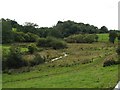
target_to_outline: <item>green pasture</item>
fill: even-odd
[[[68,44],[68,48],[66,49],[58,50],[54,51],[48,49],[47,52],[49,51],[49,53],[55,52],[56,54],[60,54],[60,52],[65,52],[69,55],[57,61],[51,62],[46,63],[42,64],[32,67],[24,67],[19,69],[11,70],[11,72],[14,71],[13,73],[3,74],[3,88],[47,88],[112,88],[117,84],[118,78],[118,65],[109,66],[107,67],[103,67],[103,62],[110,57],[117,59],[117,58],[115,50],[116,47],[114,46],[108,46],[107,44],[103,43],[95,43],[91,44]],[[28,70],[26,72],[21,72],[23,69],[23,71],[26,69]],[[87,59],[88,63],[82,64],[82,62],[86,62]],[[42,51],[42,52],[44,55],[46,51]],[[89,61],[93,60],[90,63]]]
[[[105,33],[107,34],[97,34],[99,38],[98,39],[99,42],[109,42],[109,33]],[[116,42],[118,41],[116,37],[115,43]]]

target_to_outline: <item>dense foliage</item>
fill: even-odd
[[[109,41],[112,43],[114,43],[117,36],[117,32],[115,31],[110,31],[109,34]]]
[[[3,65],[3,69],[7,69],[5,68],[9,69],[14,68],[18,68],[22,66],[24,66],[25,63],[24,62],[22,59],[22,55],[19,47],[11,47],[10,49],[10,53],[7,55],[6,56],[7,57],[4,57],[2,61]],[[4,54],[6,53],[2,53]],[[5,56],[5,55],[2,55],[4,56]]]
[[[58,22],[55,26],[51,27],[43,27],[39,28],[38,25],[33,23],[27,22],[23,25],[19,25],[15,20],[5,19],[7,20],[3,19],[2,20],[2,26],[3,36],[2,34],[3,38],[3,43],[10,43],[14,41],[15,42],[32,42],[36,41],[36,38],[41,37],[45,38],[49,36],[55,37],[58,38],[64,38],[74,34],[86,34],[103,33],[107,33],[108,31],[107,27],[103,26],[99,29],[98,28],[98,27],[88,24],[73,22],[75,21],[70,21],[70,20],[62,22],[63,21],[58,21]]]
[[[21,52],[21,51],[20,47],[16,47],[12,46],[9,50],[9,52],[3,51],[3,52],[2,67],[3,71],[9,69],[14,69],[19,68],[25,66],[32,66],[40,64],[45,62],[45,60],[42,56],[41,58],[41,55],[36,53],[34,54],[33,54],[35,51],[36,47],[34,44],[30,44],[32,45],[29,45],[28,49],[30,53],[34,55],[34,56],[35,57],[30,60],[26,60],[28,59],[23,57],[30,54],[25,53],[27,54]]]
[[[22,32],[13,32],[14,36],[14,41],[17,42],[36,42],[39,38],[39,36],[35,34],[29,33],[31,32],[26,33]]]
[[[2,43],[9,43],[13,42],[14,36],[13,38],[12,28],[10,20],[6,19],[8,20],[2,19]]]
[[[45,47],[50,47],[54,49],[60,49],[68,47],[67,46],[67,45],[63,40],[52,37],[48,37],[46,38],[40,38],[37,43],[38,46]]]
[[[80,34],[76,35],[72,35],[64,39],[69,43],[89,43],[96,42],[98,40],[98,36],[95,34]]]
[[[116,64],[116,61],[114,60],[106,60],[105,62],[104,60],[103,67],[114,65]]]

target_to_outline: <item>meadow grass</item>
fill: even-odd
[[[37,65],[33,67],[27,67],[31,70],[30,71],[26,72],[19,72],[24,68],[16,69],[15,73],[7,74],[3,74],[3,88],[108,88],[113,87],[117,84],[118,78],[118,65],[115,65],[107,67],[103,67],[103,62],[105,61],[106,57],[112,57],[116,59],[117,56],[116,55],[115,49],[117,46],[114,47],[114,45],[109,45],[105,43],[101,43],[97,42],[98,43],[86,44],[78,44],[72,43],[74,44],[68,44],[68,49],[56,50],[57,51],[49,49],[41,52],[39,53],[45,54],[49,52],[50,53],[56,54],[60,55],[63,52],[65,52],[69,55],[57,61],[51,62],[50,62],[43,64]],[[84,64],[82,63],[86,60],[88,60],[88,62]]]
[[[10,88],[32,88],[30,87],[35,88],[107,88],[114,87],[116,85],[117,81],[117,71],[118,67],[116,65],[104,68],[105,67],[96,66],[96,67],[89,64],[85,65],[79,65],[70,67],[56,68],[50,68],[46,70],[48,71],[37,71],[23,74],[15,75],[8,75],[3,77],[3,81],[6,83],[3,83],[3,89],[5,86],[5,88],[9,87],[8,88],[12,87]],[[5,82],[4,77],[6,77],[7,82]],[[10,80],[11,78],[12,82]]]
[[[99,38],[98,39],[99,42],[108,42],[109,40],[109,34],[107,33],[105,34],[97,34]]]
[[[99,42],[109,42],[109,33],[105,33],[107,34],[97,34],[99,38],[98,39]],[[118,42],[117,37],[115,41],[116,42]]]

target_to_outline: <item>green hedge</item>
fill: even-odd
[[[14,34],[14,38],[15,36],[14,41],[17,42],[36,42],[39,38],[39,36],[35,34],[30,33],[28,32],[29,33],[17,32],[13,32]]]
[[[49,37],[45,38],[40,38],[37,43],[37,46],[46,47],[52,47],[54,49],[60,49],[68,47],[67,46],[66,42],[60,39],[59,39],[52,37]]]
[[[66,38],[65,37],[65,41],[67,41],[69,43],[90,43],[98,41],[98,36],[95,34],[79,34],[77,35],[73,35]]]
[[[5,69],[18,68],[24,66],[25,63],[24,62],[22,59],[22,55],[21,51],[19,47],[12,47],[10,48],[10,52],[7,56],[5,53],[2,53],[4,54],[2,55],[7,57],[4,57],[2,61],[3,63],[3,69]]]

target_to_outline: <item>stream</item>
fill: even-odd
[[[63,58],[63,57],[67,57],[68,55],[64,52],[63,51],[63,56],[60,56],[56,58],[50,60],[50,62],[53,62]],[[47,63],[46,61],[45,63]]]

